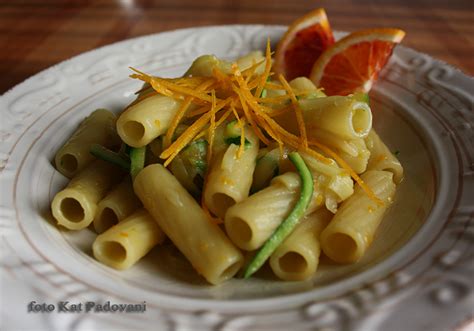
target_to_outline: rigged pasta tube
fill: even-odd
[[[121,222],[108,229],[108,230],[96,237],[92,247],[94,257],[99,261],[107,265],[116,269],[126,269],[132,266],[144,256],[156,245],[164,241],[165,235],[151,215],[142,208],[130,215]]]
[[[218,225],[211,222],[201,208],[188,192],[183,188],[175,177],[165,168],[159,164],[154,164],[146,167],[136,176],[134,183],[134,190],[146,208],[166,234],[190,262],[197,271],[209,282],[213,284],[218,284],[234,276],[243,264],[243,256],[225,235]]]
[[[334,261],[341,263],[350,263],[357,262],[365,253],[372,242],[377,229],[382,219],[385,212],[393,199],[396,187],[393,181],[393,173],[385,171],[369,170],[360,177],[372,190],[377,197],[383,201],[384,205],[379,205],[367,196],[363,190],[358,186],[352,196],[343,203],[328,226],[324,230],[321,235],[321,246],[325,254]]]
[[[349,174],[337,165],[335,161],[331,159],[329,164],[321,161],[303,152],[300,152],[306,164],[312,173],[315,186],[319,188],[322,193],[325,203],[327,209],[334,213],[337,211],[338,204],[353,194],[354,190],[354,184]]]
[[[128,216],[141,206],[139,199],[135,195],[130,177],[127,176],[124,180],[106,195],[98,204],[97,212],[93,221],[94,228],[98,234],[105,231],[109,228],[118,223]]]
[[[269,263],[275,275],[281,279],[291,281],[304,280],[309,278],[316,272],[319,262],[319,257],[321,251],[319,237],[321,232],[327,225],[332,215],[327,209],[319,209],[319,210],[305,217],[297,226],[294,230],[275,251],[270,258]]]
[[[73,134],[55,155],[55,163],[56,169],[68,178],[72,178],[94,160],[94,158],[89,151],[92,144],[99,144],[109,148],[118,146],[120,141],[115,130],[116,116],[110,111],[103,109],[97,109],[86,118],[82,122]]]
[[[370,157],[368,161],[367,170],[381,170],[388,171],[393,173],[393,179],[396,184],[398,184],[402,181],[403,177],[403,168],[401,164],[394,154],[391,152],[375,131],[373,128],[365,139],[366,146],[370,152]]]
[[[342,159],[358,174],[362,173],[367,170],[369,159],[371,154],[367,147],[363,138],[346,139],[328,131],[320,130],[315,130],[310,133],[311,137],[315,139],[319,142],[329,147],[333,148]]]
[[[260,62],[260,63],[255,70],[255,74],[263,74],[263,73],[265,69],[265,57],[261,51],[252,51],[245,55],[238,58],[237,57],[236,63],[240,71],[246,70],[247,69]]]
[[[66,188],[56,194],[52,202],[51,207],[53,215],[59,224],[71,230],[79,230],[88,226],[94,219],[99,201],[105,196],[108,191],[117,181],[121,179],[121,173],[120,169],[110,164],[100,160],[96,160],[72,179],[69,183]]]
[[[254,250],[260,247],[271,235],[292,209],[298,199],[301,180],[296,173],[288,172],[274,178],[271,182],[270,186],[252,195],[228,209],[225,218],[225,226],[227,234],[236,245],[242,249],[247,250]],[[306,213],[309,213],[321,205],[323,199],[319,198],[320,192],[315,188],[312,201]]]
[[[231,70],[232,63],[218,58],[214,55],[202,55],[195,59],[191,65],[184,75],[185,76],[198,76],[211,77],[215,68],[219,70],[225,74],[229,74],[233,71]],[[265,66],[265,58],[261,51],[253,51],[237,59],[236,63],[240,71],[242,71],[249,68],[253,65],[259,62],[263,62],[257,66],[255,73],[262,74],[264,70]]]
[[[224,218],[225,214],[229,207],[247,198],[251,187],[259,148],[259,141],[254,132],[247,125],[245,128],[245,138],[250,143],[245,145],[242,154],[238,158],[238,151],[240,146],[232,143],[225,149],[219,152],[211,162],[203,192],[205,203],[209,210],[219,217]]]
[[[298,100],[312,99],[317,98],[324,97],[325,95],[322,91],[317,88],[312,81],[305,77],[299,77],[290,81],[289,84],[293,91],[297,96]],[[294,111],[286,111],[273,117],[275,121],[286,130],[294,134],[298,134],[299,132],[298,122],[297,122]],[[284,88],[279,81],[272,81],[271,83],[275,85],[281,85],[281,89],[273,89],[267,90],[266,97],[271,98],[286,95],[288,99],[284,99],[279,103],[269,103],[265,105],[276,110],[288,107],[288,103],[290,98]]]
[[[117,131],[121,139],[128,145],[134,147],[143,147],[159,136],[165,133],[178,110],[182,102],[169,97],[161,95],[156,95],[144,99],[132,105],[121,114],[117,121]]]
[[[360,138],[350,140],[350,144],[355,147],[356,155],[350,154],[344,151],[339,151],[339,155],[357,174],[361,174],[367,170],[368,163],[370,156],[370,152],[367,148],[365,144],[364,139]]]
[[[347,139],[363,138],[367,136],[372,126],[372,114],[370,108],[367,103],[358,101],[351,97],[339,96],[331,96],[329,97],[299,100],[299,104],[304,113],[304,117],[307,131],[309,135],[312,131],[324,130]]]

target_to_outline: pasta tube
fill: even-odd
[[[255,74],[263,74],[265,67],[265,57],[264,57],[262,52],[260,51],[253,51],[251,52],[238,58],[237,57],[236,63],[240,71],[246,70],[247,69],[260,62],[260,63],[255,70]]]
[[[85,119],[82,122],[74,133],[55,155],[55,163],[56,169],[68,178],[72,178],[95,159],[89,152],[91,145],[98,144],[111,148],[119,145],[119,139],[115,130],[116,116],[110,111],[103,109],[98,109],[93,112]]]
[[[242,154],[238,158],[238,151],[240,146],[233,143],[228,146],[225,150],[217,154],[211,162],[207,177],[207,180],[203,191],[205,203],[209,210],[219,217],[224,218],[227,209],[233,205],[243,200],[248,196],[252,183],[254,170],[259,149],[259,140],[250,128],[245,127],[245,137],[250,143],[244,147]]]
[[[178,180],[193,196],[198,197],[201,195],[203,179],[205,176],[207,165],[207,148],[208,144],[206,140],[200,139],[192,142],[181,151],[171,162],[170,169],[173,174]]]
[[[254,169],[252,184],[251,188],[251,192],[256,192],[266,187],[270,184],[271,179],[279,174],[279,170],[280,152],[278,148],[276,148],[268,151],[268,148],[260,149],[257,158],[255,170]]]
[[[354,144],[354,140],[350,139],[345,139],[335,135],[332,133],[322,130],[315,130],[311,132],[311,137],[317,141],[324,144],[329,147],[337,150],[342,153],[356,157],[359,154],[357,146]]]
[[[305,162],[311,171],[316,185],[320,185],[325,193],[330,192],[334,194],[338,199],[338,203],[344,200],[353,194],[353,183],[350,175],[336,164],[332,159],[330,164],[325,163],[318,160],[305,153],[301,153],[302,156]]]
[[[304,117],[308,134],[314,131],[322,129],[347,139],[363,138],[367,136],[372,126],[372,116],[370,108],[367,103],[358,101],[350,97],[338,96],[331,96],[329,97],[299,100],[299,104],[304,112]]]
[[[57,193],[53,199],[51,207],[53,215],[59,224],[71,230],[79,230],[88,226],[93,220],[97,210],[97,205],[101,199],[105,196],[108,191],[121,177],[120,169],[101,160],[96,160],[72,179],[64,190]]]
[[[218,69],[224,73],[227,74],[231,72],[231,63],[227,62],[228,61],[221,60],[214,55],[203,55],[196,58],[191,65],[189,69],[185,72],[184,76],[197,76],[212,77],[214,68]]]
[[[315,91],[319,90],[317,88],[312,81],[305,77],[297,77],[289,82],[289,84],[294,91],[296,93],[310,91]]]
[[[128,145],[134,147],[142,147],[148,144],[159,136],[165,133],[178,110],[182,102],[169,97],[161,95],[155,95],[147,98],[131,106],[120,115],[117,121],[117,131],[121,139]]]
[[[304,94],[299,97],[300,100],[305,99],[312,99],[316,98],[325,97],[326,95],[322,91],[317,88],[311,80],[305,77],[299,77],[290,81],[289,84],[293,91],[297,94],[304,93]]]
[[[227,234],[236,245],[242,249],[247,250],[254,250],[260,247],[270,236],[292,209],[298,198],[300,186],[300,178],[296,173],[288,172],[273,179],[268,187],[254,194],[242,201],[229,208],[225,217],[225,226]],[[315,189],[312,201],[306,213],[309,213],[321,205],[322,199],[317,197],[321,194]]]
[[[176,178],[165,168],[159,164],[154,164],[146,167],[136,177],[134,183],[134,190],[146,208],[166,234],[178,248],[187,258],[196,270],[208,281],[213,284],[218,284],[234,276],[243,264],[243,256],[225,235],[218,225],[211,222],[192,196],[181,186]]]
[[[311,203],[314,190],[314,185],[311,173],[304,161],[298,152],[293,152],[288,155],[288,157],[297,170],[301,183],[300,188],[300,192],[296,203],[290,212],[258,251],[249,263],[244,270],[244,278],[248,278],[260,268],[277,248],[291,233],[299,222],[301,218],[303,218],[308,208]]]
[[[299,77],[290,81],[289,84],[295,94],[297,94],[299,99],[317,97],[321,94],[323,95],[310,80],[305,77]],[[275,121],[286,130],[294,134],[299,134],[299,128],[294,111],[286,111],[281,114],[274,116]],[[284,88],[279,81],[272,81],[272,85],[280,85],[282,89],[269,89],[266,96],[269,98],[275,97],[279,97],[286,95],[287,99],[282,99],[281,103],[270,103],[265,105],[276,110],[288,107],[291,102],[290,96],[289,96]],[[301,93],[305,93],[304,95],[300,95]]]
[[[195,59],[190,67],[183,76],[197,76],[212,77],[214,68],[217,68],[225,74],[230,74],[232,70],[231,67],[232,64],[229,62],[218,58],[214,55],[202,55]],[[262,61],[262,63],[256,68],[255,72],[258,74],[262,74],[264,70],[265,66],[265,59],[261,51],[255,51],[247,54],[237,59],[236,63],[240,71],[250,68],[252,65]]]
[[[116,269],[127,269],[133,265],[144,256],[156,245],[164,241],[165,235],[151,215],[145,210],[141,208],[135,212],[118,224],[96,237],[92,247],[94,257],[104,264]]]
[[[295,229],[291,234],[277,249],[270,258],[269,262],[272,269],[276,276],[284,280],[294,281],[307,279],[315,273],[319,263],[320,249],[319,235],[327,225],[332,215],[327,209],[321,209],[309,215],[299,223]]]
[[[102,233],[128,216],[141,206],[139,199],[135,195],[130,177],[128,177],[112,190],[99,202],[96,214],[93,223],[95,229],[97,233]]]
[[[352,263],[358,261],[365,253],[372,241],[385,212],[389,206],[395,193],[395,185],[392,179],[394,175],[390,172],[385,171],[369,170],[360,177],[385,204],[379,205],[367,196],[365,192],[358,186],[352,196],[343,203],[328,226],[324,230],[321,235],[321,246],[325,254],[334,261],[341,263]]]
[[[370,155],[370,152],[367,148],[363,139],[359,138],[358,139],[354,139],[349,142],[354,146],[356,151],[356,155],[351,155],[344,151],[340,151],[339,155],[357,174],[361,174],[367,170],[368,163]]]
[[[368,161],[367,169],[372,170],[381,170],[388,171],[393,173],[393,178],[395,183],[398,184],[402,181],[403,177],[403,168],[401,164],[394,154],[391,152],[375,131],[373,128],[365,139],[366,146],[370,152],[370,157]]]

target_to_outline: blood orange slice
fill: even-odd
[[[392,53],[394,46],[400,42],[404,38],[405,32],[399,29],[389,28],[380,28],[378,29],[369,29],[352,33],[334,44],[325,51],[314,64],[311,72],[310,79],[319,87],[324,87],[324,92],[328,95],[345,95],[356,92],[368,92],[377,78],[380,71],[388,61]]]
[[[314,63],[326,48],[335,43],[331,28],[324,9],[320,8],[310,12],[293,22],[279,42],[277,46],[275,56],[274,71],[279,74],[283,74],[287,80],[302,76],[308,77]]]

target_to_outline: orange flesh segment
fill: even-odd
[[[325,29],[321,24],[314,24],[297,32],[296,34],[285,50],[284,55],[285,76],[289,80],[299,77],[308,77],[314,63],[322,53],[326,49],[335,42],[332,32],[333,31]]]
[[[380,70],[384,67],[391,55],[395,44],[387,41],[377,41],[363,42],[350,46],[341,53],[334,55],[324,69],[324,74],[320,83],[327,95],[346,95],[356,91],[367,92],[378,77]]]

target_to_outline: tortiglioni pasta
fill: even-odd
[[[58,223],[71,230],[85,229],[92,221],[98,235],[92,245],[95,259],[113,268],[124,269],[131,267],[167,236],[200,275],[212,284],[219,284],[237,275],[241,268],[244,279],[249,277],[268,261],[273,272],[280,280],[309,280],[317,271],[321,254],[338,263],[355,263],[366,253],[403,176],[403,167],[372,128],[372,113],[367,95],[327,96],[306,77],[297,77],[288,83],[284,77],[272,71],[271,49],[268,43],[266,53],[253,52],[232,62],[222,60],[213,55],[201,55],[180,78],[153,77],[134,68],[131,77],[145,82],[136,99],[120,115],[115,125],[122,144],[120,149],[111,149],[106,131],[92,132],[91,118],[100,117],[101,128],[115,121],[115,115],[97,110],[83,124],[61,151],[62,153],[75,144],[77,150],[89,152],[86,158],[77,160],[78,168],[97,158],[73,178],[65,189],[56,194],[52,202],[53,215]],[[253,255],[245,265],[241,249]]]

